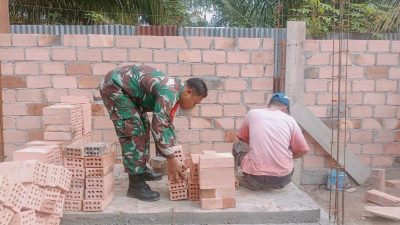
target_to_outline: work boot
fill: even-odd
[[[163,174],[156,172],[148,167],[146,166],[144,166],[144,171],[143,176],[144,174],[144,179],[147,181],[152,181],[161,180],[163,175]]]
[[[144,175],[142,174],[135,174],[133,175],[129,174],[129,185],[127,193],[128,198],[129,197],[136,198],[143,201],[147,201],[149,202],[156,201],[160,199],[160,194],[158,193],[160,192],[152,191],[149,185],[145,183]]]

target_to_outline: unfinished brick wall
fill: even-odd
[[[374,40],[349,40],[349,53],[347,61],[347,93],[348,131],[347,138],[348,144],[346,149],[353,152],[367,165],[373,167],[395,167],[393,160],[395,156],[400,156],[400,106],[400,94],[399,90],[400,70],[400,41]],[[331,92],[332,88],[332,67],[333,61],[337,65],[338,59],[337,55],[333,58],[333,40],[307,40],[303,45],[305,60],[305,88],[304,101],[308,107],[330,127],[332,110],[331,103],[332,96]],[[329,159],[319,145],[312,138],[308,138],[312,151],[304,159],[304,168],[311,168],[329,166]],[[334,72],[337,76],[337,66]],[[344,82],[340,87],[345,88]],[[337,41],[334,46],[339,46]],[[333,90],[338,90],[335,85]]]
[[[174,119],[177,130],[178,142],[193,152],[200,152],[204,149],[214,149],[218,151],[230,151],[235,137],[234,131],[239,127],[246,112],[251,108],[265,106],[272,92],[273,62],[273,39],[242,38],[238,39],[205,37],[165,37],[143,36],[81,35],[65,35],[61,36],[20,34],[6,35],[1,34],[0,39],[0,55],[2,78],[5,155],[10,157],[13,151],[23,147],[27,141],[43,140],[44,125],[42,108],[59,102],[62,95],[83,95],[91,98],[93,119],[92,130],[93,141],[101,141],[112,142],[117,140],[112,124],[108,117],[105,109],[100,103],[97,88],[102,77],[110,70],[118,66],[129,64],[142,63],[155,67],[171,75],[186,79],[192,76],[204,78],[208,84],[209,92],[208,98],[192,112],[191,129],[188,129],[189,123],[186,116],[180,115]]]

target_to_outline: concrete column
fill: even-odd
[[[291,106],[293,106],[299,102],[303,102],[304,90],[304,68],[303,43],[306,37],[306,25],[304,21],[288,21],[287,26],[287,34],[286,57],[286,62],[285,85],[285,92],[288,97],[289,95]],[[301,179],[302,159],[295,159],[294,162],[294,173],[292,177],[292,182],[300,187]]]
[[[9,9],[8,0],[0,0],[0,33],[9,33],[10,31],[9,11]]]

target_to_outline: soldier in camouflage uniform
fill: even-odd
[[[152,180],[161,179],[162,174],[157,174],[149,169],[146,164],[149,159],[150,131],[151,131],[155,142],[157,151],[167,158],[169,166],[169,174],[175,181],[183,177],[181,170],[181,165],[178,164],[171,147],[175,145],[175,136],[173,124],[173,117],[179,106],[183,110],[188,110],[192,108],[207,96],[207,88],[204,82],[198,78],[192,78],[183,83],[179,78],[171,78],[160,71],[148,66],[138,65],[121,67],[109,72],[105,77],[100,86],[100,93],[105,106],[108,111],[121,145],[123,154],[123,163],[126,170],[129,174],[129,186],[127,196],[146,201],[155,201],[159,199],[159,193],[151,190],[149,186],[145,183],[145,180]],[[146,112],[153,112],[153,116],[151,125]]]

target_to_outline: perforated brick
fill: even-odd
[[[28,210],[24,211],[21,211],[21,212],[14,215],[10,223],[10,225],[36,225],[36,220],[35,211],[33,210]]]
[[[54,213],[56,205],[57,200],[44,200],[42,203],[42,204],[39,210],[36,210],[43,213]]]
[[[83,158],[84,156],[84,146],[83,148],[82,144],[73,144],[66,146],[64,151],[65,153],[65,155],[64,156],[68,158]]]
[[[82,207],[83,211],[92,212],[102,211],[112,202],[114,194],[114,192],[111,192],[109,196],[106,199],[102,200],[83,200],[83,205]]]
[[[62,104],[56,104],[46,107],[43,108],[43,115],[46,116],[67,116],[73,114],[77,114],[77,112],[79,109],[79,107],[74,105]]]
[[[66,199],[69,200],[83,200],[84,196],[84,192],[85,193],[83,188],[78,189],[76,188],[72,188],[67,192],[66,193]]]
[[[109,186],[106,186],[110,184],[110,183],[114,183],[114,175],[115,174],[111,173],[106,176],[102,178],[87,178],[85,182],[85,188],[88,189],[102,189]]]
[[[58,173],[57,175],[58,170],[56,166],[54,165],[48,164],[47,167],[46,182],[46,186],[55,187],[56,187],[57,183],[57,179]]]
[[[0,203],[4,203],[6,201],[7,197],[7,190],[9,186],[9,182],[7,177],[0,175]]]
[[[110,193],[114,191],[115,184],[115,180],[113,174],[108,174],[104,179],[104,184],[103,188],[95,188],[97,189],[91,188],[85,189],[85,199],[105,199]]]
[[[64,203],[64,211],[82,211],[82,200],[70,200],[66,199]]]
[[[85,179],[85,169],[83,168],[68,168],[69,171],[72,172],[72,178],[77,179]]]
[[[6,207],[3,207],[1,204],[0,206],[0,225],[8,225],[13,217],[14,216],[14,212],[10,209]]]
[[[58,176],[57,177],[56,186],[64,191],[68,191],[71,185],[72,175],[72,171],[71,173],[68,169],[61,166],[58,166],[57,168],[57,172]]]
[[[187,193],[187,189],[179,189],[181,190],[176,190],[170,191],[170,200],[174,201],[177,200],[184,200],[188,199]]]
[[[52,214],[48,216],[47,221],[46,221],[48,225],[59,225],[61,220],[60,216],[53,214]]]
[[[172,181],[168,181],[169,190],[171,191],[183,189],[187,189],[188,187],[187,183],[186,181],[182,181],[177,183],[173,183]]]
[[[112,153],[108,153],[108,154],[98,157],[86,157],[84,158],[85,162],[85,167],[88,168],[100,168],[105,167],[109,165],[114,163],[114,154]]]
[[[63,214],[64,208],[64,204],[66,195],[64,194],[60,194],[60,198],[57,200],[56,201],[54,212],[56,214],[60,216],[64,215]]]
[[[43,199],[46,200],[58,200],[60,197],[61,192],[60,189],[52,187],[44,187],[46,188],[42,188],[43,195]]]
[[[44,198],[44,194],[43,190],[39,186],[32,184],[24,184],[24,185],[26,192],[26,196],[25,201],[23,201],[22,209],[31,209],[36,210],[40,209],[41,204]]]
[[[174,146],[173,145],[172,150],[174,150],[174,153],[175,157],[179,162],[183,164],[185,160],[185,159],[182,146],[180,145],[176,145],[178,146]]]
[[[114,170],[114,164],[111,164],[107,166],[102,168],[86,168],[85,171],[86,178],[100,178],[106,176],[108,174],[113,172]]]
[[[47,225],[47,219],[48,215],[43,213],[35,212],[35,218],[36,218],[35,220],[37,224],[38,225]]]
[[[6,197],[6,201],[3,204],[11,209],[15,212],[17,213],[21,211],[23,203],[24,203],[26,196],[26,192],[24,186],[20,183],[9,182],[8,185]]]
[[[111,151],[111,144],[106,142],[91,142],[84,145],[85,158],[86,157],[90,157],[101,156],[107,154],[109,154]]]
[[[71,168],[84,168],[84,159],[74,158],[66,158],[68,157],[64,158],[64,167]]]
[[[71,183],[70,187],[73,188],[85,188],[85,180],[83,179],[77,179],[73,178],[71,181]]]

